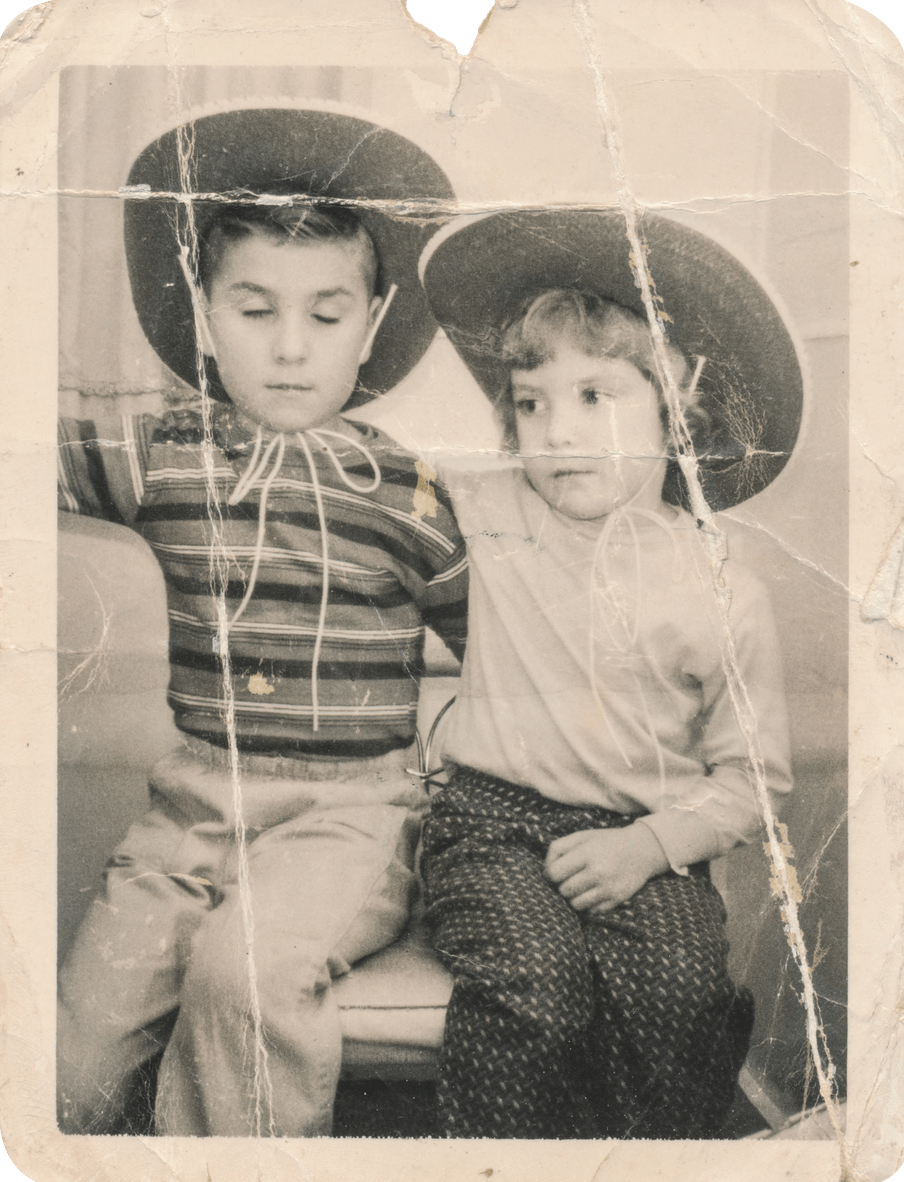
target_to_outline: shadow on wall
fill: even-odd
[[[838,1094],[844,1096],[847,1025],[847,593],[832,577],[807,568],[758,531],[732,526],[729,531],[730,551],[761,576],[771,595],[782,646],[792,745],[793,791],[780,812],[801,890],[799,916],[810,961],[819,1014],[835,1069]],[[720,865],[729,915],[732,974],[752,988],[756,999],[756,1018],[748,1067],[784,1113],[820,1102],[818,1087],[806,1038],[801,974],[791,954],[779,906],[770,885],[771,864],[762,842],[732,852]]]

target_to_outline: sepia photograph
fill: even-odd
[[[624,209],[599,152],[574,199],[545,205],[523,162],[504,208],[454,216],[466,176],[439,136],[433,153],[387,126],[407,83],[384,71],[323,67],[312,70],[196,69],[173,81],[158,68],[65,69],[60,86],[60,762],[58,1079],[61,1129],[101,1133],[692,1138],[771,1133],[844,1097],[845,979],[846,455],[846,84],[838,76],[657,81],[625,77],[621,106],[644,135],[625,135],[626,155],[651,188],[685,149],[673,132],[720,109],[735,159],[709,150],[707,162],[769,196],[728,208]],[[812,982],[821,1028],[813,1046],[786,927],[790,902],[822,951]],[[831,152],[816,153],[756,109],[761,93],[792,122],[809,113]],[[765,811],[799,891],[789,902],[772,888]],[[452,702],[420,767],[438,696]],[[486,157],[528,145],[512,126]],[[579,120],[560,154],[592,147]],[[676,111],[671,129],[647,120],[652,104]]]
[[[347,0],[343,17],[311,4],[280,49],[281,4],[261,12],[244,54],[232,18],[197,0],[170,26],[151,8],[52,64],[53,86],[23,80],[22,110],[40,94],[52,144],[54,200],[41,207],[43,350],[34,419],[16,428],[42,455],[34,507],[46,537],[34,614],[52,609],[55,641],[41,676],[40,759],[32,821],[42,850],[31,928],[45,1177],[319,1178],[547,1177],[628,1176],[886,1178],[900,1155],[900,1113],[888,1097],[902,879],[898,665],[904,661],[904,532],[897,472],[901,418],[870,413],[894,395],[869,377],[887,357],[882,269],[899,258],[863,148],[875,115],[823,27],[795,4],[762,4],[759,55],[728,52],[758,15],[725,0],[709,63],[601,3],[532,0],[497,8],[467,59],[384,2],[381,20]],[[765,33],[787,17],[788,39],[772,54]],[[12,256],[28,266],[26,222]]]

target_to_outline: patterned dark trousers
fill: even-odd
[[[428,921],[436,948],[456,981],[447,1014],[438,1090],[440,1129],[447,1137],[538,1138],[709,1138],[717,1136],[732,1102],[736,1080],[748,1048],[753,1016],[752,997],[728,978],[724,907],[705,866],[693,867],[688,878],[669,872],[648,882],[632,899],[599,918],[576,912],[544,874],[544,858],[551,840],[577,831],[628,825],[633,819],[602,808],[571,807],[469,769],[459,768],[435,795],[424,835],[422,870],[427,885]]]

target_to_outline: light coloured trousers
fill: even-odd
[[[58,1084],[61,1126],[66,1132],[114,1132],[133,1072],[157,1052],[163,1032],[173,1025],[159,1075],[156,1115],[157,1132],[169,1135],[328,1135],[341,1060],[339,1013],[330,983],[356,961],[390,943],[405,927],[416,887],[411,867],[426,798],[421,787],[404,770],[412,756],[404,751],[371,760],[317,761],[242,755],[239,786],[246,858],[242,868],[236,823],[237,801],[225,751],[192,739],[156,766],[150,785],[151,809],[128,833],[108,864],[105,893],[93,903],[61,972],[58,1036]]]

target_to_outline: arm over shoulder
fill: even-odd
[[[142,500],[151,435],[159,424],[153,416],[143,415],[96,421],[65,418],[60,420],[58,435],[58,503],[61,510],[100,518],[122,524],[132,525]]]
[[[451,547],[442,564],[426,585],[420,604],[425,623],[436,632],[459,661],[463,659],[467,636],[468,566],[466,547],[458,526],[451,502],[442,484],[434,482],[434,505],[436,516],[431,522],[442,534]]]

